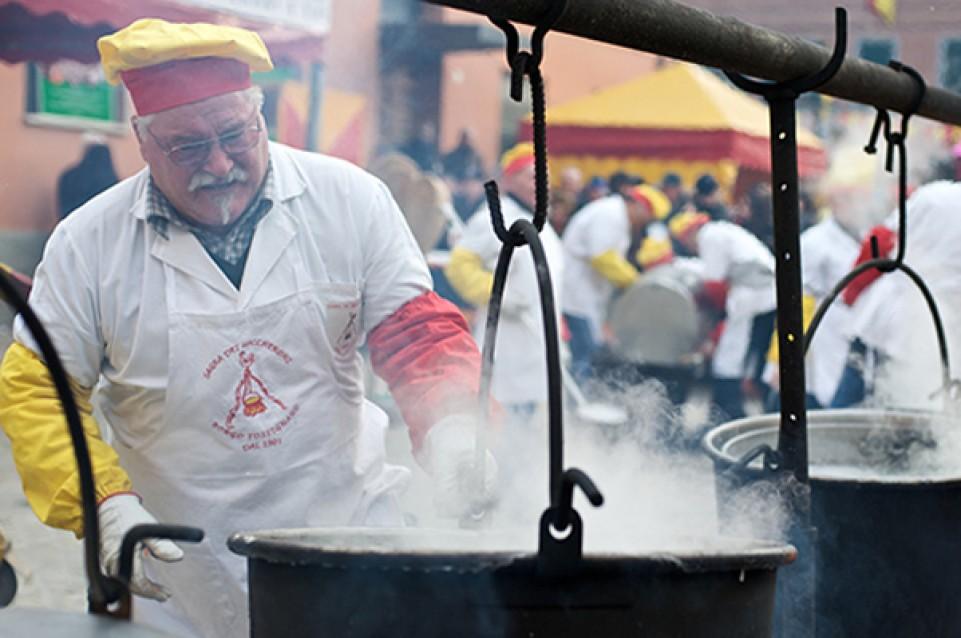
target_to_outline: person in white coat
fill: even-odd
[[[896,271],[880,276],[853,295],[846,295],[852,306],[848,335],[851,343],[861,345],[861,362],[854,366],[850,360],[834,403],[839,408],[851,402],[842,398],[860,394],[845,385],[852,383],[866,386],[869,403],[890,407],[927,408],[938,406],[944,398],[940,391],[942,370],[932,318],[922,295],[913,282],[903,272]],[[937,303],[947,338],[949,356],[961,352],[961,257],[958,247],[961,240],[961,218],[957,205],[961,198],[961,182],[938,181],[919,187],[907,201],[907,243],[904,260],[925,282]],[[885,225],[895,240],[898,223],[896,213],[892,213]],[[897,251],[896,241],[892,241],[883,254],[891,258]]]
[[[565,256],[565,273],[562,290],[564,318],[571,336],[570,343],[572,371],[580,381],[592,377],[592,359],[605,340],[604,327],[610,302],[615,292],[631,285],[639,276],[638,270],[626,259],[632,237],[651,222],[665,218],[670,210],[670,202],[663,193],[650,185],[636,185],[585,205],[569,222],[562,239]]]
[[[702,260],[706,279],[725,283],[728,290],[725,302],[725,323],[711,361],[713,402],[725,417],[735,419],[745,416],[744,401],[746,393],[763,392],[759,385],[766,353],[774,327],[776,302],[774,273],[775,269],[774,257],[763,243],[747,230],[727,221],[712,221],[706,213],[687,211],[674,216],[669,223],[670,232],[689,252]]]
[[[491,390],[493,395],[517,422],[527,422],[547,400],[547,374],[542,313],[538,281],[529,246],[514,249],[505,287],[495,349]],[[485,337],[488,303],[491,293],[495,268],[502,245],[493,229],[490,211],[485,201],[470,219],[461,238],[452,250],[445,274],[457,293],[478,308],[473,321],[474,336],[481,348]],[[500,205],[506,229],[519,219],[532,220],[535,206],[534,154],[532,144],[521,143],[505,152],[501,159],[501,189]],[[559,310],[561,301],[559,282],[563,280],[564,264],[561,243],[552,226],[545,224],[540,235],[551,277],[555,307]]]
[[[225,548],[232,532],[265,528],[404,524],[396,497],[408,473],[384,461],[386,416],[364,398],[361,346],[366,339],[375,370],[387,380],[403,412],[418,458],[434,478],[438,505],[456,516],[465,505],[474,450],[472,422],[479,375],[479,353],[458,310],[432,293],[427,267],[398,207],[381,181],[345,162],[268,143],[259,90],[251,86],[251,71],[272,67],[266,49],[257,34],[233,27],[140,20],[98,42],[106,77],[126,84],[137,112],[133,122],[146,168],[91,200],[54,229],[28,299],[58,348],[78,398],[94,469],[104,565],[113,574],[122,537],[132,526],[156,520],[204,528],[204,543],[180,548],[169,541],[148,541],[146,558],[138,552],[132,585],[135,618],[179,636],[247,636],[246,562]],[[19,318],[0,370],[0,414],[30,506],[45,523],[83,534],[76,473],[59,403],[35,343]],[[476,498],[492,492],[496,467],[488,455],[485,482]],[[101,424],[114,434],[112,447],[101,438]]]
[[[800,240],[801,251],[804,316],[805,330],[817,308],[838,282],[851,271],[860,251],[860,243],[856,237],[857,231],[847,228],[835,215],[828,215],[825,219],[802,233]],[[805,373],[809,408],[830,407],[847,361],[849,324],[851,319],[851,309],[838,298],[825,313],[807,353]],[[765,377],[766,382],[774,388],[779,388],[776,351],[776,341],[772,340],[773,357],[768,361]]]

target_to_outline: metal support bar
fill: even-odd
[[[733,17],[723,17],[670,0],[570,0],[566,11],[554,26],[553,30],[633,49],[775,81],[782,81],[809,76],[825,66],[831,55],[830,51],[810,41],[746,23]],[[816,91],[850,101],[899,112],[909,111],[916,93],[916,86],[910,77],[885,66],[849,57],[834,78]],[[423,0],[432,3],[532,25],[548,10],[550,0]],[[931,87],[917,112],[919,116],[961,126],[961,94]]]
[[[783,471],[791,472],[802,484],[808,481],[808,462],[806,432],[805,379],[803,337],[801,257],[799,232],[800,226],[797,155],[795,98],[791,97],[769,100],[772,162],[772,181],[774,204],[774,247],[776,252],[777,306],[781,411],[781,423],[778,445]]]

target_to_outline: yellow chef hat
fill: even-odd
[[[663,219],[667,216],[671,209],[671,202],[663,192],[656,188],[647,184],[641,184],[631,187],[627,192],[629,197],[646,205],[651,211],[655,219]]]
[[[679,239],[683,239],[710,221],[709,215],[700,212],[688,211],[677,213],[668,223],[668,227],[671,234]]]
[[[646,270],[654,268],[658,266],[670,263],[674,257],[673,249],[669,238],[657,238],[648,236],[644,239],[637,254],[637,262]]]
[[[257,33],[242,28],[200,23],[172,23],[157,19],[141,19],[111,35],[100,38],[97,43],[107,81],[116,84],[121,78],[130,92],[138,113],[145,115],[232,91],[241,90],[250,86],[250,71],[266,71],[273,68],[267,48]]]
[[[509,176],[517,173],[535,162],[534,147],[532,143],[526,142],[517,144],[503,153],[500,160],[501,171],[504,176]]]

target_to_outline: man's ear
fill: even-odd
[[[141,134],[139,126],[137,125],[138,119],[136,115],[130,116],[130,124],[137,139],[139,152],[142,158],[146,163],[147,159],[144,151],[144,143],[145,141]]]

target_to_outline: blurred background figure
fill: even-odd
[[[493,395],[504,407],[512,421],[527,424],[532,420],[540,405],[546,402],[547,374],[538,282],[529,246],[516,249],[509,268],[499,321],[491,389]],[[494,272],[502,244],[493,230],[490,211],[485,201],[470,219],[459,242],[453,248],[445,273],[449,282],[461,297],[478,308],[473,321],[473,335],[479,346],[483,346],[487,317],[487,308],[493,284]],[[505,152],[501,159],[501,209],[507,229],[518,219],[532,220],[535,206],[534,157],[532,144],[520,144]],[[560,239],[549,224],[540,233],[551,274],[556,308],[561,308],[560,285],[564,273],[563,253]]]
[[[559,236],[562,235],[571,217],[575,211],[577,202],[577,196],[560,189],[554,189],[550,194],[549,215],[548,220],[551,225]]]
[[[603,177],[597,176],[592,176],[580,193],[575,211],[580,209],[592,202],[607,196],[610,192],[607,181]]]
[[[638,175],[621,171],[617,171],[611,175],[608,181],[610,193],[617,193],[626,194],[630,188],[644,183],[644,180]]]
[[[852,305],[852,317],[849,323],[849,341],[851,348],[840,384],[833,400],[833,407],[846,407],[864,401],[887,407],[928,408],[940,401],[941,375],[937,344],[930,314],[921,294],[910,279],[899,270],[868,279],[867,283],[854,281],[845,292],[845,301]],[[905,261],[924,280],[937,304],[946,333],[949,353],[958,352],[961,345],[961,255],[957,248],[961,239],[961,219],[958,215],[957,203],[961,200],[961,183],[938,181],[919,187],[908,200],[907,217],[908,228]],[[895,211],[882,228],[871,231],[879,237],[881,255],[891,257],[896,253],[898,220]]]
[[[633,235],[652,222],[666,217],[671,203],[660,191],[648,185],[639,185],[627,190],[626,194],[616,193],[588,204],[575,215],[566,228],[563,238],[566,270],[563,287],[563,303],[564,315],[571,336],[570,343],[572,371],[580,382],[592,376],[592,358],[605,340],[604,327],[609,303],[615,290],[626,288],[636,280],[638,272],[625,256]]]
[[[476,149],[473,139],[473,134],[471,130],[466,128],[461,131],[457,145],[441,157],[441,165],[444,176],[454,180],[462,180],[470,178],[481,179],[485,172],[483,160]]]
[[[413,160],[421,170],[437,173],[441,172],[437,146],[437,131],[436,126],[433,122],[425,121],[420,124],[416,134],[398,149]]]
[[[694,192],[692,201],[694,208],[698,211],[708,214],[713,221],[728,220],[729,216],[727,209],[723,202],[719,184],[715,178],[709,174],[702,174],[695,182]]]
[[[684,208],[691,200],[690,194],[685,191],[681,177],[677,173],[669,172],[663,176],[660,187],[662,192],[666,195],[671,202],[671,209],[667,219],[669,219]]]
[[[828,204],[823,220],[804,231],[800,239],[804,296],[802,302],[804,328],[806,332],[816,309],[840,280],[850,272],[859,255],[862,230],[855,222],[860,217],[856,212],[873,182],[871,173],[851,170],[852,163],[830,172],[821,187]],[[807,352],[805,377],[809,408],[829,407],[838,387],[847,358],[848,348],[847,335],[851,318],[851,308],[839,299],[827,311]],[[774,389],[779,389],[777,362],[777,341],[774,337],[764,380]],[[860,163],[870,170],[873,166],[873,157],[860,153]],[[777,409],[776,393],[772,393],[768,408],[772,411]]]
[[[712,357],[712,399],[724,418],[736,419],[745,416],[744,401],[747,395],[763,398],[764,388],[761,379],[765,358],[774,328],[776,300],[774,274],[775,264],[773,255],[757,238],[739,226],[726,221],[712,221],[708,214],[699,212],[684,212],[675,216],[669,224],[671,233],[692,253],[703,261],[705,278],[725,283],[728,290],[725,303],[726,320]]]
[[[736,209],[735,222],[750,232],[772,251],[774,250],[773,208],[772,195],[770,184],[766,182],[758,182],[749,189]]]
[[[80,161],[65,170],[60,176],[57,183],[57,196],[58,212],[61,219],[96,195],[118,182],[118,178],[112,159],[110,149],[103,138],[94,134],[86,134],[84,151]]]
[[[562,192],[576,198],[581,191],[584,185],[584,179],[581,170],[576,167],[572,166],[564,169],[561,173],[559,183],[551,190]]]
[[[473,132],[466,128],[461,131],[457,145],[441,157],[441,168],[452,193],[454,209],[461,220],[467,221],[484,199],[483,179],[487,173],[482,157],[476,149]],[[441,248],[448,248],[445,243]]]

